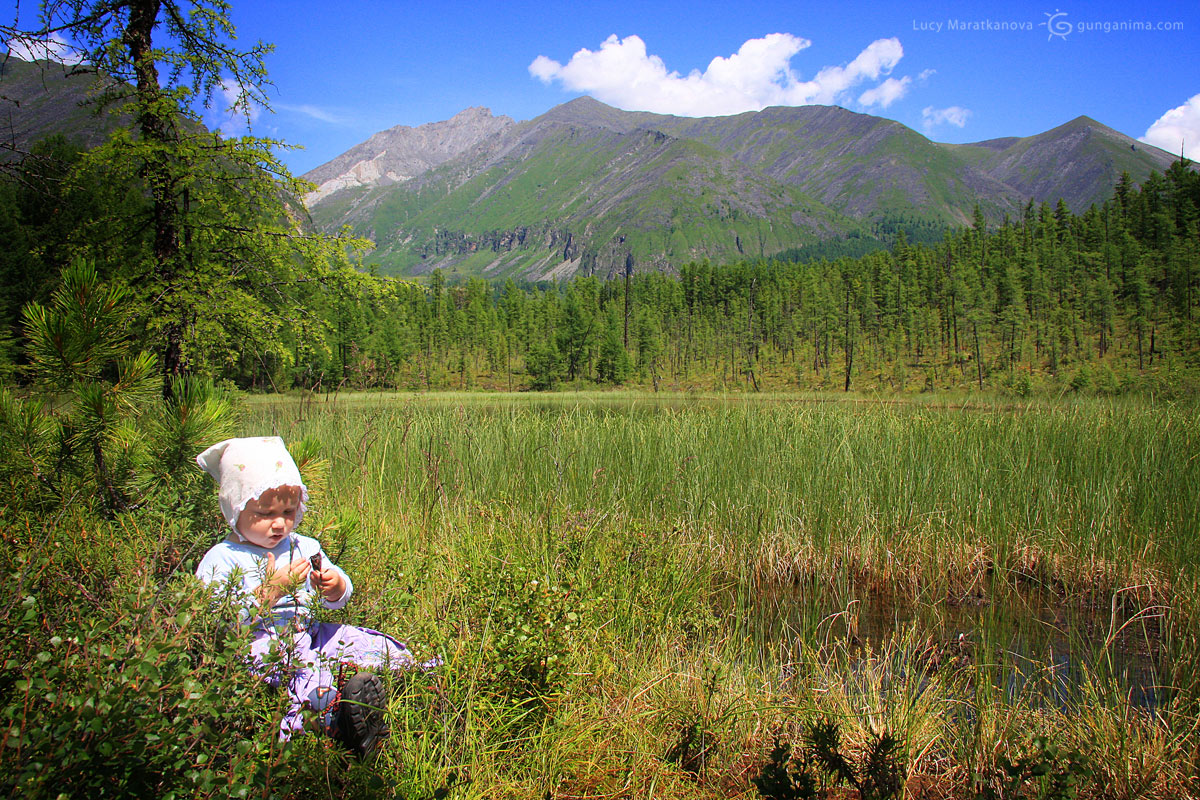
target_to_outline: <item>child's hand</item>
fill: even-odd
[[[314,588],[329,602],[335,602],[342,598],[345,591],[345,581],[337,570],[328,567],[318,570],[311,570],[310,580]]]
[[[291,588],[301,584],[312,568],[306,558],[291,561],[287,566],[276,569],[276,561],[273,553],[268,552],[264,581],[257,590],[260,608],[270,608]]]

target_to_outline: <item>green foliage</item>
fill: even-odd
[[[16,190],[0,191],[0,206],[14,208],[17,225],[0,227],[0,240],[9,239],[25,270],[52,275],[74,257],[92,260],[107,283],[125,286],[133,328],[156,358],[164,393],[171,392],[171,378],[186,375],[223,375],[271,382],[289,373],[297,356],[322,352],[327,326],[306,319],[302,309],[319,302],[312,283],[355,292],[346,251],[359,245],[351,239],[310,234],[296,198],[307,186],[291,177],[275,152],[279,142],[249,136],[231,137],[205,130],[198,122],[199,108],[211,105],[218,87],[235,92],[233,110],[249,119],[252,106],[268,107],[264,58],[271,48],[260,41],[244,51],[238,46],[228,4],[222,0],[48,0],[41,5],[44,30],[64,31],[84,54],[86,66],[106,76],[95,105],[125,117],[103,145],[82,154],[61,144],[18,168],[23,181]],[[0,285],[14,285],[16,303],[40,299],[20,286],[6,257],[0,259]],[[6,42],[34,41],[45,34],[0,24]],[[40,205],[55,214],[31,213]]]
[[[210,381],[194,377],[174,378],[168,398],[161,403],[153,404],[146,415],[149,463],[154,466],[151,473],[157,479],[176,479],[193,468],[197,447],[223,439],[234,430],[234,407],[230,396],[216,390]]]
[[[128,294],[120,286],[104,286],[91,264],[78,259],[61,274],[61,285],[53,294],[49,309],[37,303],[30,304],[23,310],[32,377],[53,391],[66,391],[72,388],[95,384],[106,371],[141,374],[140,366],[123,359],[131,353],[127,327],[128,315],[124,306]],[[146,388],[135,382],[129,386],[136,391]]]
[[[807,752],[803,748],[794,761],[792,748],[789,743],[777,739],[767,761],[761,768],[758,775],[750,780],[762,800],[814,800],[821,796],[818,791],[818,782],[809,766]]]
[[[1200,318],[1200,253],[1191,243],[1195,217],[1186,211],[1198,180],[1194,172],[1175,170],[1082,215],[1030,205],[1021,219],[990,228],[979,220],[970,228],[929,237],[901,220],[887,230],[893,248],[834,260],[772,258],[726,264],[684,263],[677,276],[648,271],[604,280],[585,274],[558,285],[489,284],[478,278],[456,287],[437,271],[428,291],[406,285],[392,304],[347,315],[345,360],[377,368],[342,371],[345,385],[426,388],[519,388],[524,380],[535,390],[635,381],[660,388],[773,390],[842,388],[897,392],[945,388],[997,389],[1023,396],[1070,391],[1081,394],[1169,393],[1181,397],[1200,366],[1200,340],[1194,320]]]
[[[550,389],[598,384],[763,390],[844,388],[898,392],[942,388],[998,389],[1019,395],[1056,393],[1185,395],[1200,367],[1200,270],[1194,245],[1196,172],[1175,168],[1082,215],[1030,205],[1022,218],[989,229],[983,224],[937,236],[897,216],[879,235],[895,239],[891,250],[815,259],[808,253],[727,264],[685,263],[676,275],[646,272],[606,279],[584,274],[562,284],[491,284],[477,277],[455,286],[455,275],[434,270],[427,287],[350,272],[341,243],[308,235],[276,182],[265,177],[280,167],[252,156],[257,143],[214,140],[189,132],[171,145],[170,176],[188,186],[188,212],[178,217],[180,249],[172,270],[162,271],[153,255],[154,206],[143,178],[146,154],[137,138],[119,134],[98,150],[84,154],[57,145],[0,194],[15,212],[8,226],[0,222],[0,243],[23,260],[12,265],[12,297],[45,301],[59,263],[84,253],[109,287],[127,286],[131,330],[159,357],[159,370],[217,376],[254,390],[282,391],[289,388]],[[26,268],[46,278],[26,287],[21,276]],[[47,217],[73,220],[61,229],[38,222]],[[245,151],[209,160],[210,152],[235,147]],[[16,338],[13,360],[26,343]]]
[[[6,467],[0,470],[3,493],[17,507],[50,509],[80,495],[94,499],[99,508],[111,514],[143,501],[166,479],[177,476],[180,484],[169,489],[172,497],[182,497],[182,489],[199,481],[189,463],[195,453],[230,430],[232,405],[208,383],[195,378],[174,378],[170,399],[162,400],[154,355],[136,349],[129,331],[130,314],[122,288],[102,283],[91,264],[77,260],[65,271],[48,307],[32,302],[24,311],[30,363],[27,371],[40,394],[21,400],[0,389],[0,447]]]
[[[120,198],[112,196],[95,176],[82,177],[75,174],[83,151],[60,136],[52,136],[32,146],[29,156],[11,168],[11,180],[0,180],[0,337],[17,333],[22,308],[31,301],[46,303],[57,285],[59,272],[77,251],[86,230],[97,220],[126,210]],[[105,260],[120,261],[132,256],[123,243],[101,235],[95,249],[104,253]]]
[[[568,587],[547,584],[519,566],[489,571],[470,584],[469,596],[474,598],[469,614],[469,624],[479,632],[482,644],[480,660],[484,674],[482,681],[496,695],[522,701],[531,699],[546,700],[563,691],[568,671],[572,639],[581,622],[581,603]]]
[[[999,777],[998,785],[990,784],[983,787],[977,795],[978,800],[1073,800],[1079,796],[1086,780],[1094,775],[1086,759],[1077,752],[1064,750],[1046,736],[1034,736],[1026,754],[1012,760],[1007,753],[1000,756],[998,766],[1003,775]]]
[[[820,719],[808,728],[801,748],[796,753],[788,743],[777,740],[772,751],[757,777],[751,779],[760,797],[766,800],[813,800],[827,795],[825,788],[844,784],[854,788],[862,800],[884,800],[901,796],[903,789],[903,765],[898,759],[901,744],[888,732],[872,737],[860,758],[854,760],[844,750],[838,723]]]
[[[598,379],[603,383],[620,384],[627,380],[632,370],[632,360],[622,341],[622,335],[615,306],[610,306],[603,340],[600,347],[596,365]]]
[[[215,614],[210,593],[190,580],[158,588],[144,581],[100,607],[89,606],[81,593],[71,599],[76,607],[39,591],[36,577],[49,566],[44,559],[28,558],[5,591],[0,616],[7,634],[0,643],[0,722],[5,728],[6,768],[0,776],[0,792],[30,798],[155,797],[245,797],[267,785],[278,746],[274,739],[279,697],[268,695],[261,680],[246,669],[246,642],[237,635],[233,614]],[[56,623],[47,631],[46,618]]]
[[[561,354],[553,340],[548,340],[533,343],[526,358],[526,368],[530,376],[530,388],[536,391],[550,391],[554,389],[563,376],[564,366]]]
[[[385,797],[403,797],[391,773],[381,771],[378,764],[358,759],[331,738],[320,736],[302,736],[289,743],[286,755],[270,773],[270,785],[256,789],[260,793],[286,800],[305,800],[316,797],[344,800],[374,800]]]

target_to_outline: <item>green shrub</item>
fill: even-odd
[[[871,738],[858,758],[853,758],[843,747],[838,723],[821,719],[809,726],[799,752],[793,752],[791,745],[777,741],[766,763],[752,782],[763,800],[811,800],[829,795],[820,789],[843,785],[852,786],[862,800],[883,800],[899,797],[903,789],[903,766],[898,756],[902,749],[898,740],[886,731]]]
[[[543,698],[561,692],[566,675],[572,635],[581,623],[576,600],[569,588],[540,581],[522,567],[489,571],[482,579],[471,582],[470,624],[482,638],[482,681],[495,695],[520,699]]]
[[[47,306],[31,302],[23,312],[30,361],[27,371],[34,394],[21,399],[0,387],[0,498],[10,508],[45,512],[69,502],[85,504],[109,515],[140,506],[165,489],[174,505],[205,481],[191,462],[195,452],[230,433],[234,417],[231,401],[208,381],[177,376],[164,386],[154,355],[138,349],[131,334],[128,295],[119,285],[105,285],[89,262],[77,261],[62,272],[62,283]]]
[[[1027,798],[1039,800],[1067,800],[1078,797],[1082,781],[1093,774],[1086,760],[1078,753],[1064,750],[1045,736],[1035,736],[1025,754],[1012,760],[1007,753],[1000,756],[998,765],[1003,774],[993,785],[983,787],[978,796],[980,800],[1003,800],[1009,798]]]
[[[47,629],[44,612],[62,617],[63,608],[43,609],[37,594],[25,593],[32,583],[24,579],[7,604],[0,623],[9,632],[0,645],[0,723],[4,729],[3,753],[8,767],[0,771],[0,793],[28,798],[171,797],[248,796],[255,788],[267,786],[280,749],[276,734],[284,695],[270,692],[263,681],[247,669],[245,640],[231,623],[232,613],[215,613],[210,593],[189,578],[158,588],[148,581],[116,595],[111,603],[96,609],[78,596],[78,614]],[[34,561],[26,564],[25,579],[46,565]]]

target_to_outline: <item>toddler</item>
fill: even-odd
[[[205,554],[195,574],[205,582],[230,586],[242,608],[242,621],[252,627],[251,652],[255,668],[265,672],[270,683],[284,685],[291,701],[279,731],[283,740],[302,730],[301,709],[310,708],[320,713],[327,731],[361,754],[370,749],[382,731],[383,684],[378,674],[360,668],[412,667],[413,659],[405,645],[376,630],[312,621],[310,611],[314,601],[331,610],[344,607],[354,590],[350,577],[324,554],[318,541],[294,532],[304,516],[308,494],[296,465],[280,437],[233,438],[211,446],[197,457],[197,463],[219,483],[219,504],[231,532]],[[263,658],[273,650],[278,653],[280,668],[266,668]]]

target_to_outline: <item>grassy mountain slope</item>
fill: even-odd
[[[693,118],[616,110],[586,96],[558,106],[542,117],[582,126],[595,126],[625,132],[641,128],[661,131],[676,137],[700,141],[771,178],[795,186],[808,195],[852,218],[880,218],[897,214],[913,214],[945,224],[969,223],[974,204],[979,202],[988,216],[996,220],[1019,209],[1025,200],[1018,191],[979,170],[945,145],[935,143],[897,122],[830,106],[777,107],[725,117]]]
[[[93,71],[82,70],[51,61],[26,62],[11,56],[0,58],[0,161],[20,158],[37,141],[57,132],[85,147],[93,147],[103,142],[121,120],[101,111],[92,100],[93,95],[112,83]]]
[[[1177,157],[1158,148],[1135,140],[1083,115],[1051,130],[1031,137],[1014,137],[964,145],[944,145],[991,177],[1012,187],[1027,198],[1054,203],[1061,197],[1076,214],[1085,211],[1091,204],[1106,201],[1123,172],[1127,171],[1135,182],[1140,183],[1153,171],[1163,172]]]
[[[695,118],[621,111],[584,96],[556,107],[536,119],[507,128],[447,162],[398,184],[338,191],[314,205],[314,219],[329,229],[347,222],[380,245],[372,258],[386,271],[417,274],[437,267],[466,273],[519,274],[532,278],[566,276],[578,271],[610,273],[627,267],[669,269],[693,259],[723,260],[806,250],[816,243],[848,238],[869,249],[872,235],[886,240],[897,227],[919,227],[924,235],[970,222],[976,204],[991,221],[1017,215],[1029,200],[1054,202],[1061,196],[1077,211],[1108,197],[1124,169],[1137,181],[1169,164],[1171,157],[1084,117],[1033,137],[1010,137],[967,145],[936,144],[900,123],[832,106],[782,107],[725,117]]]
[[[462,157],[404,184],[334,197],[313,209],[318,225],[348,219],[358,232],[373,237],[380,247],[372,257],[389,270],[423,272],[438,267],[491,274],[515,272],[536,279],[583,271],[607,274],[627,268],[664,268],[696,258],[725,259],[769,254],[811,243],[857,227],[854,223],[793,188],[779,183],[703,143],[626,125],[575,125],[561,115],[551,114],[520,125],[484,158]]]
[[[1010,187],[983,174],[947,150],[897,122],[828,106],[776,107],[732,117],[690,119],[672,118],[663,128],[713,145],[769,176],[795,186],[841,212],[857,218],[877,218],[916,211],[920,216],[947,224],[962,224],[968,221],[976,201],[995,220],[1019,208],[1023,199]]]

